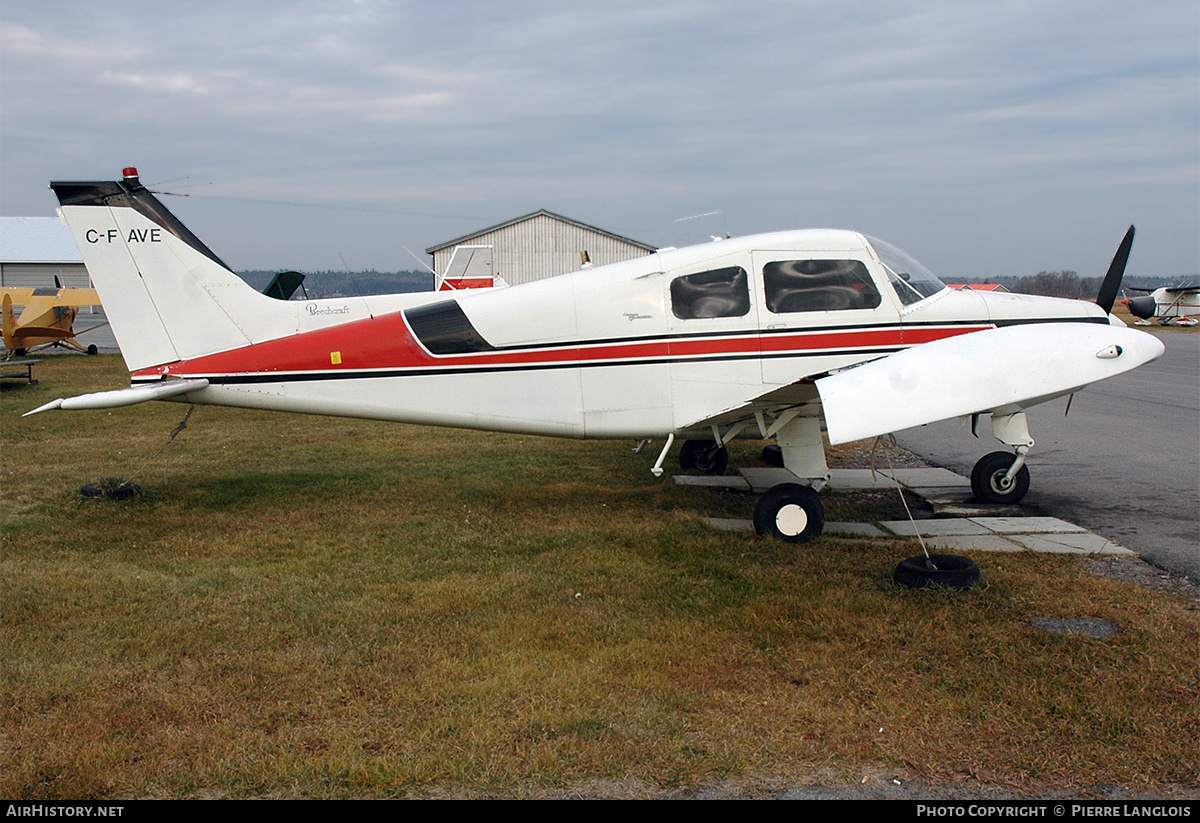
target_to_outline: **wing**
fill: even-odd
[[[682,427],[678,433],[682,438],[715,439],[714,426],[723,442],[738,436],[754,436],[754,431],[764,439],[775,436],[779,428],[797,417],[819,417],[821,413],[821,404],[816,385],[809,378],[787,386],[777,388],[747,402]]]
[[[11,287],[0,288],[0,295],[9,295],[13,306],[27,306],[34,297],[45,297],[52,298],[53,305],[76,307],[101,305],[97,291],[91,288]]]
[[[58,291],[56,305],[73,307],[94,306],[101,305],[97,290],[90,288],[65,288]]]
[[[919,345],[816,381],[831,444],[850,442],[955,417],[990,412],[1009,414],[1079,390],[1090,383],[1123,373],[1160,357],[1165,349],[1159,338],[1121,326],[1068,323],[1052,323],[991,329]]]
[[[23,287],[4,287],[0,289],[0,295],[9,298],[13,306],[25,306],[33,296],[35,289]]]

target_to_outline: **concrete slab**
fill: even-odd
[[[724,531],[741,532],[752,532],[755,530],[753,522],[749,520],[722,518],[706,518],[704,521],[714,528]]]
[[[912,521],[902,520],[881,521],[880,525],[890,533],[900,536],[915,536],[918,530],[923,537],[938,536],[988,535],[994,533],[985,527],[968,519],[929,519],[918,521],[915,527]]]
[[[953,503],[966,505],[993,506],[997,504],[988,504],[978,503],[969,487],[919,487],[911,490],[931,503]],[[1019,507],[1011,507],[1018,511]]]
[[[971,521],[980,525],[995,533],[1006,534],[1037,534],[1086,532],[1083,528],[1060,519],[1051,517],[972,517]]]
[[[1099,535],[1083,531],[1076,533],[1038,534],[1029,534],[1011,535],[1009,539],[1034,552],[1119,556],[1137,556],[1135,553]]]
[[[924,536],[924,542],[928,548],[942,551],[1017,552],[1024,551],[1025,547],[1000,535],[991,534],[987,535],[956,535]]]
[[[886,468],[877,470],[865,469],[830,469],[829,488],[836,490],[861,490],[894,488],[896,479],[905,487],[915,490],[924,497],[926,493],[941,496],[952,495],[961,499],[969,499],[971,495],[969,480],[945,469],[936,468],[900,469],[891,470]],[[797,482],[797,477],[786,469],[771,467],[746,467],[739,470],[756,492],[764,491],[781,483]]]
[[[982,517],[1021,517],[1021,510],[1019,506],[1013,505],[989,504],[977,503],[972,500],[964,502],[945,501],[925,498],[928,503],[932,506],[935,517],[941,518],[948,517],[973,518]]]
[[[1017,552],[1028,550],[1039,552],[1118,556],[1137,556],[1134,552],[1067,521],[1052,517],[1023,517],[1019,506],[1002,506],[975,502],[967,479],[944,469],[897,469],[893,472],[901,484],[932,504],[937,518],[917,520],[916,526],[909,520],[882,521],[878,524],[826,522],[824,533],[833,538],[861,537],[866,538],[915,537],[918,528],[927,548],[945,551]],[[781,483],[798,482],[792,473],[780,468],[745,468],[740,470],[742,477],[674,476],[676,484],[764,492]],[[832,469],[829,488],[842,491],[895,488],[891,470],[851,469]],[[717,529],[739,532],[754,532],[752,520],[711,518],[705,521]]]
[[[783,483],[793,483],[798,482],[798,478],[793,474],[785,469],[769,467],[765,468],[753,467],[738,469],[752,490],[757,493],[764,493],[774,486]]]
[[[752,486],[742,477],[730,476],[696,475],[674,475],[673,479],[676,485],[682,485],[715,488],[727,488],[742,491],[749,491]]]
[[[971,487],[968,479],[949,470],[941,468],[902,468],[893,470],[885,470],[893,474],[903,485],[909,488],[950,487]]]
[[[891,537],[888,533],[873,524],[866,523],[825,522],[823,534],[841,536],[884,537]]]
[[[843,491],[854,490],[883,489],[895,489],[895,482],[890,476],[878,471],[873,472],[869,469],[830,469],[831,478],[828,485],[830,489]]]

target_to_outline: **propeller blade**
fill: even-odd
[[[1100,288],[1096,302],[1107,313],[1111,313],[1125,271],[1133,240],[1135,229],[1131,224],[1120,244]]]

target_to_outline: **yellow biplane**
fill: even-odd
[[[21,356],[31,351],[52,346],[65,346],[87,354],[97,354],[96,345],[83,346],[76,339],[73,324],[80,308],[84,306],[101,305],[95,288],[63,288],[56,277],[57,287],[22,288],[16,287],[0,288],[2,299],[2,328],[3,340],[9,356]],[[19,316],[15,315],[14,306],[24,307]],[[92,328],[100,328],[108,323],[102,323]]]

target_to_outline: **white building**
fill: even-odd
[[[445,274],[453,251],[460,246],[491,246],[492,273],[512,285],[538,280],[581,269],[583,251],[593,265],[602,265],[642,256],[657,251],[654,247],[545,210],[540,210],[428,248],[425,252],[433,256],[433,268],[440,274]]]
[[[55,217],[0,217],[0,287],[55,287],[55,276],[59,277],[64,287],[91,287],[90,279],[70,230]]]

